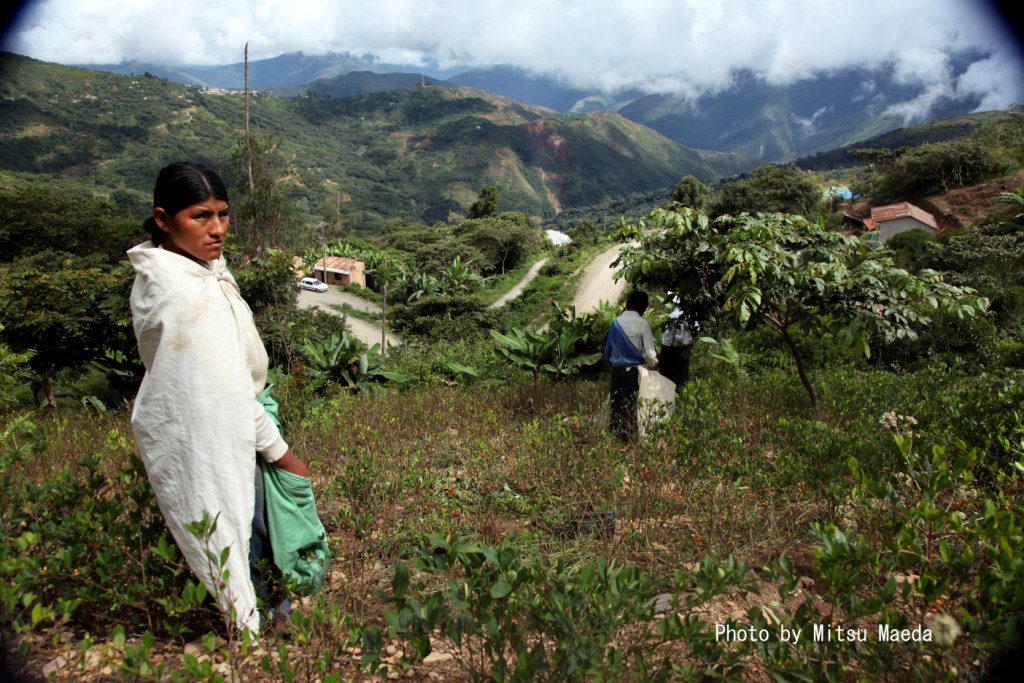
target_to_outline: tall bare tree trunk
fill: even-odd
[[[252,169],[252,148],[249,127],[249,93],[248,44],[246,42],[244,52],[244,92],[245,108],[244,131],[246,140],[247,154],[247,165],[250,194],[254,192],[254,185]]]

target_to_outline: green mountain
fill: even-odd
[[[753,155],[768,163],[781,163],[873,137],[904,125],[904,116],[892,112],[915,110],[920,120],[933,120],[963,115],[975,110],[980,102],[978,98],[932,102],[921,99],[922,87],[901,82],[891,65],[877,69],[851,68],[822,74],[786,85],[771,84],[753,73],[737,73],[730,88],[692,100],[678,96],[657,94],[639,97],[618,110],[624,116],[650,127],[683,145]],[[971,59],[967,56],[955,61],[957,72],[967,68]]]
[[[372,57],[357,56],[347,53],[331,53],[320,55],[307,55],[301,52],[283,54],[269,59],[252,60],[249,65],[249,83],[251,88],[286,85],[298,86],[319,79],[329,78],[359,70],[377,71],[381,69],[392,71],[396,68],[378,64]],[[74,65],[89,69],[108,71],[121,74],[142,76],[147,74],[187,85],[195,85],[212,88],[243,89],[245,82],[245,62],[222,65],[205,65],[171,66],[128,60],[118,64],[102,65],[84,64]]]
[[[323,202],[338,203],[350,222],[368,230],[396,216],[428,223],[447,219],[450,212],[464,213],[485,184],[499,187],[501,208],[550,217],[563,209],[596,204],[629,194],[669,187],[689,173],[707,181],[748,170],[752,163],[734,155],[688,149],[615,113],[601,112],[567,116],[473,89],[428,86],[342,97],[314,96],[286,99],[260,94],[249,97],[250,130],[277,138],[287,169],[284,182],[299,209],[312,217]],[[219,93],[145,76],[129,76],[47,63],[3,53],[0,66],[0,173],[25,177],[69,178],[128,207],[145,206],[157,170],[171,160],[194,159],[222,170],[230,180],[231,155],[243,128],[245,100],[240,93]]]
[[[332,77],[317,79],[307,84],[299,85],[283,85],[266,87],[261,89],[265,93],[279,97],[313,96],[322,97],[348,97],[375,92],[404,89],[425,85],[444,87],[451,84],[417,73],[400,72],[378,73],[367,70],[360,70]]]
[[[990,111],[964,115],[903,128],[899,128],[831,150],[800,159],[796,163],[802,168],[816,170],[826,170],[859,165],[863,163],[849,152],[853,149],[890,149],[894,150],[906,147],[915,147],[928,143],[944,142],[965,137],[988,125],[1013,122],[1019,115],[1008,111]]]

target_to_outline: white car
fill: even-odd
[[[324,292],[328,291],[328,285],[314,278],[310,278],[302,278],[299,283],[299,288],[317,292]]]

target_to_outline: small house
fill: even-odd
[[[334,256],[327,256],[317,260],[313,265],[312,270],[315,278],[327,284],[351,284],[366,288],[365,266],[364,262],[353,258]]]
[[[873,238],[876,234],[877,227],[871,218],[865,218],[853,215],[844,211],[842,220],[843,228],[841,232],[844,234],[859,236],[867,234]]]
[[[911,230],[921,229],[933,236],[939,231],[937,222],[932,214],[908,202],[903,202],[895,204],[871,208],[871,220],[877,230],[877,240],[884,243],[888,239],[897,234]]]

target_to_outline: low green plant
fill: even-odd
[[[659,621],[654,618],[655,583],[636,568],[598,559],[574,567],[561,560],[553,563],[543,556],[520,557],[507,541],[493,547],[430,535],[430,546],[420,550],[415,569],[431,578],[430,584],[414,581],[408,567],[401,563],[395,567],[390,593],[379,594],[392,606],[384,612],[390,635],[408,642],[413,660],[421,659],[432,651],[432,639],[441,638],[454,647],[456,662],[474,680],[515,681],[620,680],[664,680],[681,675],[688,680],[737,672],[736,660],[716,644],[709,646],[709,626],[698,618],[673,613]],[[722,564],[706,561],[693,575],[678,573],[675,584],[696,587],[694,603],[714,597],[733,585],[745,585],[746,566],[729,561]],[[660,647],[673,640],[684,640],[705,666],[688,667],[672,660]]]
[[[363,342],[352,336],[343,333],[339,335],[332,335],[326,342],[308,341],[300,348],[308,362],[307,371],[321,390],[333,382],[355,391],[369,391],[378,383],[386,381],[401,383],[410,381],[413,377],[384,370],[384,358],[380,351],[379,343],[368,347]]]
[[[499,343],[497,353],[511,363],[532,373],[534,384],[539,383],[541,376],[546,374],[556,379],[563,379],[576,374],[581,368],[595,364],[602,359],[601,353],[581,353],[580,346],[588,340],[586,334],[578,329],[568,327],[558,332],[540,333],[514,327],[506,336],[492,329],[491,336]]]

